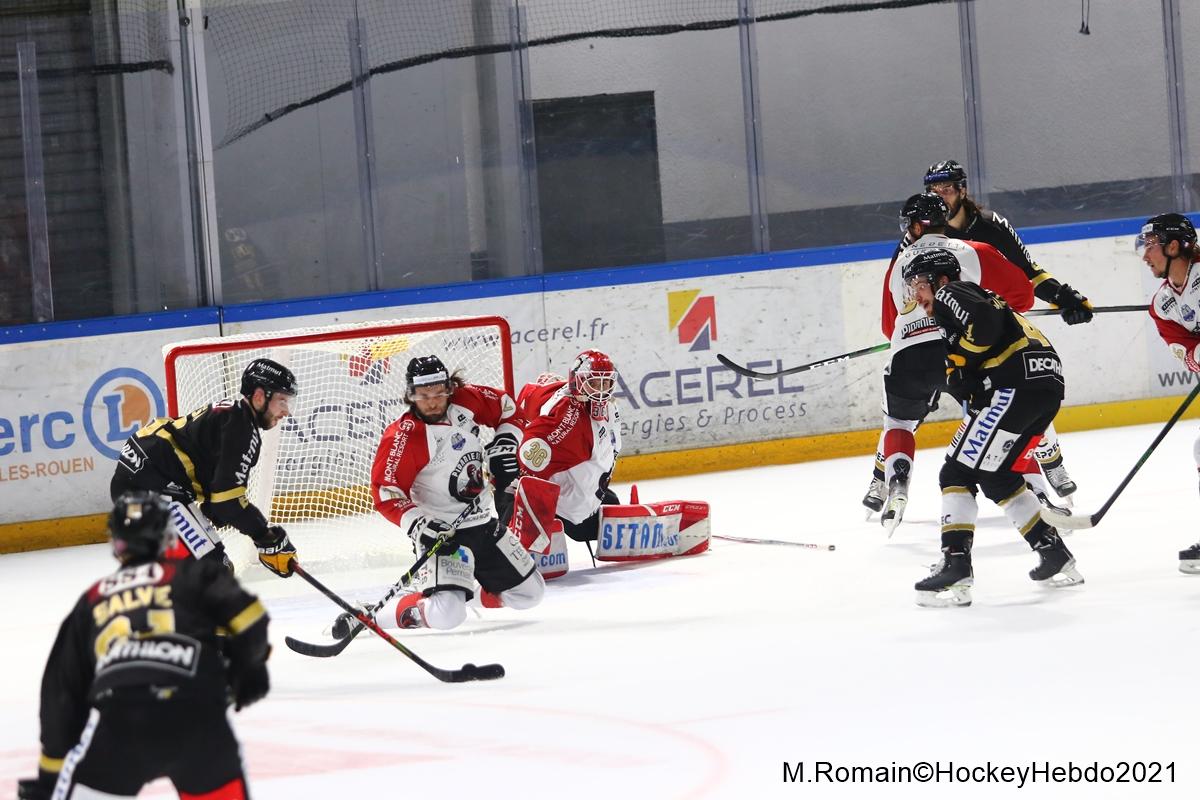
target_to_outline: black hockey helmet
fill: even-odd
[[[406,370],[406,399],[411,402],[417,387],[441,383],[445,385],[448,393],[451,389],[451,376],[441,359],[434,355],[416,357],[410,360]]]
[[[1179,213],[1169,212],[1153,216],[1143,225],[1135,243],[1135,248],[1140,255],[1147,246],[1154,244],[1166,245],[1172,240],[1180,242],[1181,251],[1191,251],[1197,241],[1197,231],[1189,218]]]
[[[298,393],[297,381],[292,371],[278,362],[265,358],[259,358],[252,361],[243,372],[240,391],[244,395],[248,397],[252,396],[256,388],[263,388],[268,397],[277,392],[292,396]]]
[[[907,233],[909,227],[914,223],[920,223],[928,227],[943,227],[947,225],[949,210],[944,200],[937,193],[925,192],[913,195],[906,200],[899,217],[899,226],[902,233]]]
[[[926,187],[938,183],[951,182],[958,188],[962,189],[966,187],[967,177],[965,169],[960,163],[954,160],[944,160],[935,163],[926,170],[923,182]]]
[[[109,516],[108,525],[114,556],[123,563],[151,560],[161,555],[174,542],[174,530],[170,525],[170,502],[167,497],[156,492],[140,490],[123,493],[117,500]]]
[[[936,279],[940,276],[946,276],[952,281],[958,280],[961,273],[961,268],[956,256],[950,250],[940,249],[928,249],[919,253],[903,267],[902,276],[906,284],[911,285],[919,280],[925,280],[936,287]]]

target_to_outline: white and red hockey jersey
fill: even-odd
[[[1033,285],[1021,269],[1003,256],[997,249],[986,243],[948,238],[942,234],[926,234],[903,249],[888,268],[883,285],[881,325],[883,334],[890,339],[892,355],[913,344],[938,340],[940,334],[934,318],[928,315],[909,293],[902,276],[904,267],[923,251],[931,249],[948,250],[956,256],[961,268],[961,279],[978,284],[1002,297],[1013,310],[1020,312],[1030,309],[1034,301]]]
[[[621,444],[619,412],[614,401],[607,402],[605,419],[594,419],[589,412],[589,406],[571,396],[565,383],[555,382],[544,385],[528,384],[519,394],[521,414],[528,420],[518,453],[522,471],[558,484],[561,488],[556,515],[577,525],[598,511],[601,504],[600,496],[614,467]]]
[[[1155,293],[1149,306],[1149,312],[1156,325],[1159,334],[1175,355],[1182,360],[1190,371],[1200,372],[1200,363],[1196,359],[1196,350],[1200,342],[1200,270],[1194,262],[1189,268],[1183,288],[1177,291],[1166,278]]]
[[[517,412],[515,402],[501,389],[468,384],[454,390],[444,422],[427,424],[409,410],[385,429],[372,468],[371,490],[375,508],[386,518],[406,531],[419,516],[426,516],[453,523],[472,500],[479,496],[478,507],[458,524],[462,527],[484,524],[493,514],[493,502],[484,472],[484,458],[480,432],[482,426],[513,434],[519,441],[524,422]]]

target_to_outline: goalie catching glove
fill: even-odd
[[[297,552],[283,528],[279,526],[270,526],[265,533],[253,538],[258,551],[258,557],[263,566],[277,575],[285,578],[291,576]]]

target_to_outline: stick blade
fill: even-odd
[[[285,636],[285,643],[288,648],[299,654],[311,657],[324,658],[336,656],[346,649],[353,637],[349,637],[330,644],[315,644],[296,639],[290,636]]]
[[[742,365],[738,364],[722,354],[717,354],[717,358],[720,363],[740,375],[752,378],[772,377],[748,368]]]
[[[464,682],[496,680],[505,677],[505,670],[501,664],[487,664],[480,666],[468,663],[458,670],[450,670],[433,668],[428,671],[440,680],[447,683],[460,683]]]
[[[1072,530],[1090,529],[1096,524],[1095,516],[1072,515],[1068,512],[1054,510],[1046,508],[1042,508],[1039,513],[1043,521],[1056,528]]]

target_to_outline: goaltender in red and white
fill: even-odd
[[[527,550],[495,515],[492,492],[485,474],[480,427],[492,428],[496,435],[489,449],[489,465],[499,494],[518,476],[514,449],[524,424],[513,399],[501,389],[466,383],[458,373],[451,374],[437,355],[413,358],[406,371],[406,397],[410,409],[385,429],[373,466],[371,487],[375,508],[413,539],[415,549],[421,554],[458,521],[453,537],[421,568],[413,584],[416,591],[396,598],[380,609],[376,620],[382,627],[452,629],[466,619],[466,604],[474,595],[475,581],[493,598],[490,604],[529,610],[543,598],[544,582]]]
[[[603,352],[589,348],[578,355],[565,380],[547,372],[519,392],[518,409],[527,420],[519,451],[521,473],[513,524],[525,545],[540,555],[539,566],[547,578],[567,572],[566,541],[558,531],[531,530],[521,516],[532,500],[544,498],[546,482],[557,488],[556,515],[566,536],[581,542],[596,542],[596,559],[614,561],[643,560],[702,552],[709,546],[708,503],[699,502],[622,504],[609,485],[621,447],[620,412],[614,397],[619,377],[611,359]],[[548,543],[538,535],[544,532],[550,534]]]

